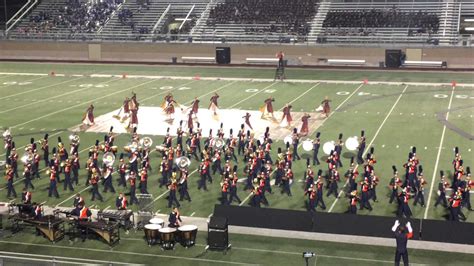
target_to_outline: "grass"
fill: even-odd
[[[435,113],[448,109],[452,87],[401,85],[322,84],[310,90],[316,83],[236,81],[211,80],[135,79],[75,77],[25,76],[13,75],[0,75],[0,127],[11,127],[17,147],[26,145],[31,137],[39,140],[47,131],[50,135],[50,147],[54,147],[58,135],[68,144],[69,128],[79,124],[83,113],[90,103],[94,103],[96,117],[119,108],[124,98],[135,91],[142,106],[159,106],[165,93],[171,91],[178,102],[185,103],[203,94],[201,107],[206,105],[211,91],[218,90],[221,108],[235,108],[257,110],[265,98],[272,94],[276,99],[274,109],[281,109],[286,102],[293,101],[294,111],[312,111],[327,94],[332,101],[333,110],[340,105],[340,109],[324,122],[319,129],[322,143],[337,139],[338,133],[344,133],[344,138],[360,134],[360,130],[366,130],[367,142],[372,144],[378,162],[374,168],[381,181],[377,189],[379,201],[372,204],[374,210],[357,212],[363,214],[394,216],[395,206],[388,203],[388,184],[392,175],[391,166],[396,165],[400,171],[412,146],[416,146],[428,185],[425,192],[425,201],[432,194],[431,204],[425,207],[411,207],[415,218],[444,219],[447,211],[440,207],[434,209],[439,169],[451,174],[452,149],[456,146],[460,147],[465,166],[473,166],[474,143],[447,128],[439,150],[444,125],[437,121]],[[273,69],[239,68],[209,68],[66,64],[33,64],[1,63],[0,72],[29,73],[48,73],[87,74],[98,73],[158,75],[216,77],[273,78]],[[176,251],[176,255],[251,263],[288,265],[293,261],[300,259],[302,250],[326,247],[322,253],[342,257],[346,250],[349,258],[356,255],[359,248],[355,246],[296,240],[285,240],[278,245],[266,243],[270,239],[235,236],[236,247],[252,248],[260,243],[266,250],[288,250],[291,254],[282,253],[278,260],[272,256],[272,252],[257,252],[235,249],[226,256],[215,253],[200,255],[196,248],[186,252]],[[288,69],[287,76],[300,79],[368,80],[432,82],[448,83],[455,79],[459,82],[474,83],[471,73],[346,71],[324,70]],[[191,177],[190,185],[191,203],[182,202],[181,213],[186,216],[206,217],[211,214],[220,194],[219,178],[215,175],[216,182],[208,186],[209,192],[198,191],[195,184],[199,176],[195,172]],[[451,107],[472,107],[451,112],[448,120],[470,134],[474,134],[474,110],[472,106],[474,95],[473,87],[457,87],[454,92]],[[267,196],[271,208],[304,210],[305,206],[302,184],[296,183],[292,187],[293,197],[289,198],[277,192]],[[65,193],[59,183],[60,199],[47,198],[48,179],[43,171],[42,179],[34,181],[36,188],[33,192],[33,201],[47,201],[47,205],[71,206],[73,193]],[[152,154],[152,171],[149,178],[149,190],[157,199],[153,206],[154,210],[167,213],[166,189],[158,187],[158,167],[160,159],[157,154]],[[81,169],[80,185],[75,189],[85,195],[87,204],[104,208],[114,206],[115,194],[103,194],[105,202],[90,202],[90,195],[85,185],[85,170]],[[85,164],[87,152],[96,139],[103,140],[103,134],[81,133],[81,164]],[[364,248],[364,257],[391,261],[393,249],[380,248],[372,250]],[[332,196],[324,201],[332,212],[342,213],[348,209],[348,201],[343,197],[337,200]],[[155,258],[122,255],[113,253],[106,258],[137,263],[149,263]],[[415,251],[413,256],[420,252],[420,263],[437,264],[447,257]],[[296,179],[302,179],[305,166],[305,159],[312,155],[301,150],[302,160],[296,162],[294,169]],[[144,244],[136,245],[126,240],[116,249],[143,252]],[[318,263],[337,264],[348,263],[331,257],[319,257]],[[26,243],[44,243],[42,239],[29,237],[21,233],[16,242],[24,238]],[[115,142],[120,148],[128,143],[130,136],[122,133]],[[342,174],[347,169],[352,152],[344,150]],[[64,251],[66,255],[88,257],[86,250],[78,251]],[[76,243],[74,247],[94,248],[101,247],[90,242]],[[7,201],[4,181],[0,188],[0,201]],[[20,252],[35,252],[35,246],[21,246]],[[56,250],[41,247],[41,254],[58,254]],[[238,193],[242,200],[249,195],[241,186]],[[23,186],[22,181],[18,180],[15,187],[19,195]],[[180,264],[207,264],[207,262],[180,261]],[[5,242],[0,242],[0,250],[11,250]],[[284,144],[278,140],[273,146],[274,152]],[[469,222],[474,222],[474,214],[465,212]],[[161,143],[162,136],[151,136],[156,143]],[[198,162],[192,161],[190,173],[197,168]],[[459,264],[464,264],[467,257],[461,256]],[[313,170],[327,168],[324,163]],[[166,86],[172,86],[171,90],[160,90]],[[245,91],[249,89],[258,89],[257,93]],[[0,158],[4,158],[4,151],[0,148]],[[364,261],[359,264],[382,263]],[[64,240],[59,245],[69,246]],[[191,90],[178,90],[188,86]],[[24,149],[18,149],[21,157]],[[270,94],[265,89],[275,90]],[[435,183],[430,193],[431,182]],[[338,186],[343,187],[345,179]],[[298,97],[307,91],[304,97]],[[159,257],[160,261],[168,259]]]

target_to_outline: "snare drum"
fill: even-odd
[[[164,220],[160,218],[155,217],[151,219],[150,219],[149,223],[152,224],[156,224],[160,225],[163,229],[164,225]]]
[[[174,228],[165,227],[167,228],[163,228],[159,229],[160,237],[161,241],[161,245],[163,249],[173,249],[175,244],[175,237],[176,229]]]
[[[149,246],[159,243],[160,239],[160,235],[159,230],[162,228],[161,225],[155,224],[147,224],[146,226],[145,224],[144,230],[146,239]]]
[[[187,248],[193,246],[195,243],[195,241],[198,229],[197,226],[193,225],[185,225],[178,228],[178,230],[179,238],[182,245]]]

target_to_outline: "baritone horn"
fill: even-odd
[[[184,156],[177,158],[175,161],[176,164],[179,169],[182,170],[186,169],[190,166],[191,162],[189,158],[185,156]]]
[[[112,152],[108,152],[104,154],[102,160],[105,165],[109,167],[112,166],[115,160],[115,156]]]
[[[153,140],[149,137],[142,137],[144,138],[140,139],[140,146],[141,146],[147,149],[151,147],[153,144]]]

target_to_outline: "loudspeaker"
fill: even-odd
[[[401,65],[401,59],[402,51],[400,50],[386,50],[385,53],[385,63],[386,67],[395,68],[399,68]]]
[[[212,216],[210,219],[208,227],[210,229],[227,230],[228,228],[227,218],[225,217],[218,217]]]
[[[228,246],[229,241],[228,240],[228,233],[227,231],[213,230],[209,230],[208,235],[208,244],[210,249],[226,249]]]
[[[231,52],[230,47],[216,47],[216,63],[221,64],[230,64],[231,60]]]

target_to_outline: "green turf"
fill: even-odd
[[[136,78],[138,79],[0,75],[0,127],[11,127],[20,155],[32,136],[38,141],[47,132],[51,136],[50,147],[55,146],[57,135],[68,143],[69,128],[78,125],[87,106],[94,102],[96,117],[119,108],[124,98],[134,90],[143,106],[159,106],[166,91],[159,88],[173,86],[171,92],[179,103],[188,104],[196,96],[202,96],[202,107],[206,106],[211,92],[218,89],[221,108],[258,109],[266,97],[273,95],[276,99],[274,107],[278,110],[291,101],[295,111],[312,111],[326,95],[332,100],[332,109],[341,108],[319,127],[322,143],[336,139],[339,133],[343,133],[345,138],[359,134],[362,129],[366,130],[367,142],[374,145],[377,162],[375,169],[381,180],[377,191],[379,202],[373,203],[374,211],[360,211],[359,214],[394,216],[395,206],[388,203],[388,183],[391,177],[391,166],[396,164],[401,172],[411,146],[417,146],[427,182],[425,200],[429,196],[443,128],[434,114],[448,108],[451,94],[451,87],[390,85],[327,84],[283,82],[177,80]],[[178,249],[172,252],[147,252],[151,254],[261,264],[292,265],[303,262],[300,253],[305,250],[313,250],[325,256],[318,257],[317,263],[337,265],[346,264],[365,265],[382,264],[393,259],[393,249],[296,240],[285,240],[260,237],[247,237],[235,235],[231,237],[235,248],[225,256],[219,253],[202,253],[202,245],[190,250]],[[38,64],[2,63],[0,72],[22,72],[47,73],[90,74],[97,73],[190,76],[197,74],[202,76],[272,78],[272,69],[164,67],[149,66]],[[435,82],[449,82],[453,80],[473,83],[472,75],[463,73],[340,71],[289,69],[287,75],[292,78],[309,79],[368,80]],[[0,243],[1,250],[81,257],[97,257],[100,253],[105,259],[150,264],[157,259],[164,263],[176,260],[172,258],[129,255],[118,253],[109,254],[76,248],[96,248],[110,252],[105,245],[91,241],[71,244],[64,241],[55,245],[68,247],[63,249]],[[190,179],[191,203],[182,202],[181,213],[186,216],[206,217],[211,214],[220,194],[219,177],[214,175],[215,182],[208,186],[209,192],[198,191],[195,183],[199,176],[195,172]],[[459,146],[466,166],[473,166],[474,143],[447,128],[443,141],[437,171],[452,172],[453,146]],[[472,107],[474,91],[471,87],[457,87],[450,107],[471,107],[449,113],[449,121],[470,134],[474,134],[474,111]],[[295,183],[292,188],[293,198],[281,195],[278,188],[274,188],[275,193],[267,196],[272,208],[305,210],[302,183]],[[450,257],[456,256],[456,265],[468,264],[472,257],[435,252],[411,251],[412,262],[440,265],[450,264]],[[43,171],[41,180],[35,180],[34,200],[51,205],[72,206],[72,192],[65,193],[59,183],[61,199],[47,198],[48,181]],[[166,189],[158,187],[158,153],[152,155],[153,170],[150,174],[148,190],[157,198],[153,205],[154,210],[167,213]],[[428,218],[443,219],[447,211],[441,207],[433,208],[439,176],[435,172],[431,203],[425,207],[411,207],[416,218],[423,218],[427,209]],[[101,208],[113,206],[116,195],[104,194],[105,203],[90,202],[88,189],[84,186],[85,172],[81,169],[80,184],[76,189],[84,194],[88,205],[96,204]],[[80,155],[84,165],[89,147],[96,139],[103,140],[103,134],[79,133],[81,138]],[[142,252],[149,248],[137,240],[124,239],[114,251]],[[334,197],[326,198],[327,211],[344,212],[348,209],[348,200],[343,196],[336,202]],[[32,237],[29,233],[1,240],[46,245],[45,239]],[[296,162],[294,167],[296,180],[301,179],[305,168],[305,159],[311,155],[300,150],[303,160]],[[127,145],[130,135],[120,134],[115,144],[120,147]],[[342,174],[347,169],[352,152],[344,150]],[[366,258],[380,261],[349,261],[326,256]],[[179,260],[179,265],[212,263],[208,261],[191,261]],[[0,201],[7,201],[4,181],[0,187]],[[250,194],[243,190],[243,183],[238,192],[242,200]],[[278,147],[283,147],[282,140],[273,144],[274,156]],[[19,195],[23,184],[21,180],[14,184]],[[141,238],[140,232],[123,238]],[[469,223],[474,221],[474,216],[466,211]],[[156,143],[160,143],[163,137],[151,136]],[[190,171],[196,170],[197,162],[193,161]],[[258,93],[248,93],[246,89],[257,89]],[[325,163],[313,169],[327,169]],[[244,248],[258,248],[264,251],[251,251]],[[2,161],[5,155],[2,147],[0,154]],[[201,236],[198,244],[206,243]],[[339,185],[340,190],[344,184],[344,178]],[[264,90],[275,90],[271,95]],[[191,90],[178,90],[188,86]]]
[[[187,250],[179,245],[173,251],[162,251],[156,246],[148,247],[143,238],[143,232],[132,232],[128,235],[122,234],[120,243],[113,248],[109,248],[107,244],[92,239],[82,243],[79,239],[71,241],[67,238],[55,244],[49,243],[45,238],[35,237],[32,230],[28,228],[23,232],[13,235],[6,233],[5,237],[0,240],[0,251],[34,254],[41,250],[41,255],[68,257],[153,265],[172,263],[178,265],[216,265],[241,264],[248,265],[305,265],[301,253],[308,250],[317,254],[316,263],[314,258],[310,260],[310,265],[387,265],[393,263],[394,255],[394,247],[364,246],[356,244],[344,244],[320,241],[302,240],[233,234],[230,235],[231,250],[224,254],[218,251],[205,251],[206,240],[204,232],[198,232],[197,245]],[[430,265],[471,265],[474,255],[461,254],[409,249],[410,263]]]

